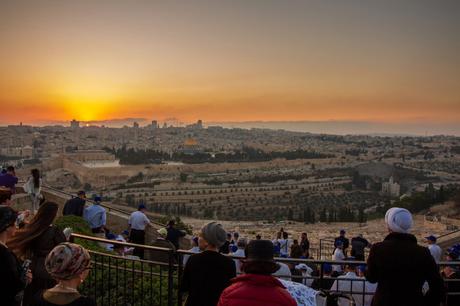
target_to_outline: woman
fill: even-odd
[[[295,301],[279,280],[271,275],[278,270],[279,266],[274,260],[273,243],[268,240],[253,240],[247,246],[245,251],[246,257],[242,264],[241,269],[244,274],[232,279],[232,285],[225,289],[222,294],[219,301],[218,306],[293,306],[297,305]]]
[[[19,295],[25,287],[26,283],[22,267],[16,256],[7,246],[7,241],[14,233],[16,229],[15,225],[17,214],[14,210],[6,206],[2,206],[0,209],[0,289],[1,305],[20,305],[20,299]]]
[[[32,169],[31,172],[31,176],[28,180],[24,186],[24,191],[29,194],[30,197],[32,201],[32,205],[34,213],[37,212],[41,199],[43,198],[41,194],[41,183],[40,174],[38,169]]]
[[[62,242],[66,241],[66,237],[62,231],[56,227],[52,225],[58,210],[58,204],[51,202],[45,202],[39,209],[37,213],[27,225],[22,229],[18,230],[8,243],[11,249],[19,258],[30,259],[32,262],[30,267],[34,276],[32,283],[26,288],[24,296],[24,305],[28,305],[32,297],[40,290],[51,288],[56,284],[53,278],[46,271],[44,263],[47,255],[55,246]]]
[[[188,260],[184,270],[183,279],[181,283],[181,292],[188,292],[188,296],[186,306],[214,306],[216,305],[223,290],[230,285],[230,280],[236,276],[236,270],[234,262],[231,258],[218,253],[219,248],[224,244],[227,239],[226,232],[219,223],[211,222],[202,228],[198,243],[200,248],[203,252],[191,255]]]
[[[58,305],[79,306],[95,306],[96,304],[94,300],[90,298],[82,296],[78,291],[78,287],[87,277],[91,268],[90,256],[86,249],[79,245],[71,243],[62,243],[54,248],[47,257],[45,263],[46,268],[49,274],[57,281],[57,285],[36,295],[31,306],[54,306]]]

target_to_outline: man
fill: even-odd
[[[174,246],[176,250],[180,248],[179,241],[180,238],[185,236],[187,234],[186,233],[175,228],[175,222],[174,220],[170,220],[168,223],[167,228],[167,234],[166,239],[170,241]]]
[[[129,240],[131,243],[145,245],[145,230],[146,226],[150,224],[150,220],[148,218],[145,214],[146,210],[146,206],[144,204],[140,204],[137,211],[133,212],[129,217],[128,226],[130,230]],[[133,252],[133,256],[138,256],[139,258],[144,259],[144,248],[135,248]]]
[[[385,216],[385,220],[389,234],[383,241],[372,246],[367,262],[367,269],[366,277],[369,282],[374,283],[378,283],[376,293],[372,302],[372,306],[404,306],[439,305],[444,297],[443,281],[440,275],[439,270],[435,262],[428,249],[418,245],[415,236],[411,235],[410,231],[413,223],[412,216],[407,209],[399,208],[394,207],[388,210]],[[425,282],[429,284],[429,290],[425,296],[422,293],[422,289]]]
[[[245,257],[245,249],[247,245],[247,240],[244,238],[239,238],[237,242],[237,250],[231,254],[234,256],[239,257]],[[241,273],[241,269],[240,268],[241,264],[241,260],[237,259],[234,259],[235,264],[236,268],[238,274]]]
[[[342,242],[342,250],[346,257],[347,253],[347,250],[349,246],[349,239],[345,237],[346,232],[343,228],[341,231],[340,229],[339,237],[335,238],[334,245],[337,249],[337,246],[338,242]]]
[[[203,252],[191,255],[185,267],[180,288],[180,292],[188,292],[188,296],[185,306],[213,306],[217,305],[220,296],[224,289],[230,285],[230,280],[236,276],[236,270],[234,262],[231,258],[223,255],[218,252],[219,247],[223,245],[226,240],[226,233],[220,224],[214,222],[210,222],[201,229],[199,240],[199,247]]]
[[[156,239],[152,242],[152,246],[157,247],[166,248],[175,251],[175,247],[174,246],[171,242],[166,239],[167,234],[167,230],[166,228],[162,228],[158,230],[157,231],[158,235]],[[149,252],[148,250],[149,257],[148,259],[152,261],[163,263],[169,263],[170,258],[168,257],[170,256],[167,252],[163,251],[150,250]],[[175,263],[175,256],[172,257],[173,263]],[[132,254],[136,255],[135,253]],[[141,255],[144,256],[144,254]]]
[[[85,208],[83,213],[83,217],[88,223],[93,233],[104,233],[104,229],[106,225],[106,211],[100,204],[102,200],[100,196],[96,196],[92,205]]]
[[[356,273],[356,265],[350,263],[345,265],[345,274],[338,277],[331,287],[331,292],[339,292],[347,294],[352,294],[354,300],[357,306],[370,305],[371,297],[367,303],[363,300],[365,296],[363,296],[364,286],[365,279],[359,277]],[[349,301],[339,298],[338,305],[343,306],[349,305]],[[352,258],[347,258],[347,260],[353,261],[356,259]]]
[[[226,236],[227,237],[225,243],[220,247],[219,252],[223,254],[229,254],[230,252],[230,245],[232,237],[231,233],[227,233]]]
[[[85,191],[79,191],[77,195],[77,197],[75,197],[67,201],[63,209],[63,215],[73,215],[77,216],[82,217],[86,201],[86,196]]]
[[[13,194],[15,193],[16,189],[15,185],[18,183],[18,178],[16,177],[15,170],[13,166],[8,166],[7,169],[6,173],[0,175],[0,186],[3,186],[10,189]]]
[[[293,242],[290,238],[289,240],[289,235],[288,233],[283,231],[282,234],[282,239],[280,239],[278,240],[280,249],[280,257],[286,258],[289,257],[289,251]]]
[[[425,237],[427,241],[428,245],[428,248],[436,263],[438,263],[441,261],[442,257],[442,249],[436,244],[437,240],[437,239],[435,236],[431,235],[427,237]]]
[[[359,234],[359,235],[351,239],[351,256],[355,258],[358,261],[364,261],[365,259],[365,248],[370,248],[371,244],[365,239],[364,239],[362,234]]]
[[[302,249],[303,253],[303,257],[304,255],[307,260],[310,257],[309,254],[310,243],[308,239],[307,233],[305,232],[304,231],[301,235],[300,245]]]

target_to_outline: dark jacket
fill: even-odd
[[[22,272],[22,267],[15,255],[8,249],[4,245],[0,244],[0,304],[6,306],[10,306],[19,305],[15,298],[18,293],[24,289],[25,283],[21,276]]]
[[[370,245],[368,241],[367,240],[359,236],[357,237],[352,238],[351,243],[351,256],[355,257],[358,260],[364,260],[365,252],[365,248],[369,246]]]
[[[81,197],[77,197],[71,199],[66,202],[63,211],[63,215],[73,215],[82,217],[85,205],[86,200],[79,198]]]
[[[30,250],[30,255],[31,263],[30,268],[33,276],[32,281],[25,289],[24,298],[24,305],[29,305],[37,293],[44,289],[48,289],[52,287],[56,284],[55,280],[47,273],[45,266],[45,261],[46,257],[53,248],[59,244],[66,241],[66,238],[62,231],[55,226],[50,226],[47,230],[33,241]]]
[[[232,279],[232,285],[224,290],[220,298],[218,306],[297,306],[296,302],[278,279],[270,275],[244,274]]]
[[[236,269],[234,261],[230,258],[213,251],[205,251],[198,254],[194,254],[190,256],[185,267],[183,275],[183,280],[180,288],[181,292],[188,292],[186,306],[216,306],[220,296],[224,289],[229,286],[232,278],[236,277]]]
[[[367,263],[368,267],[366,278],[371,283],[379,283],[372,302],[372,306],[430,306],[439,305],[444,296],[443,282],[436,264],[428,249],[418,245],[415,236],[409,234],[391,233],[381,242],[376,244],[371,248]],[[422,293],[422,288],[425,281],[427,281],[430,289],[425,297]]]
[[[334,247],[337,247],[337,244],[339,241],[342,242],[343,246],[343,250],[348,249],[349,245],[349,239],[345,237],[341,236],[338,236],[340,237],[335,238],[334,245]]]
[[[167,233],[166,240],[168,240],[173,244],[176,249],[179,249],[179,240],[180,238],[185,236],[186,234],[186,233],[177,229],[173,227],[167,227]]]

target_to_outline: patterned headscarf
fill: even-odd
[[[77,276],[90,267],[90,256],[87,250],[80,245],[66,242],[58,245],[49,253],[46,259],[45,264],[46,269],[53,278],[57,280],[68,280]]]

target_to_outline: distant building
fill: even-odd
[[[387,182],[382,183],[382,193],[389,196],[395,197],[399,197],[400,195],[400,191],[401,189],[399,184],[395,182],[393,177],[390,177],[389,181]]]
[[[152,129],[156,129],[159,128],[159,125],[157,121],[155,120],[154,119],[151,123],[151,127]]]
[[[73,128],[79,128],[80,126],[80,122],[75,120],[74,118],[70,123],[70,127]]]
[[[196,123],[192,124],[186,126],[186,128],[198,129],[202,129],[203,128],[203,124],[202,120],[198,120]]]
[[[139,123],[138,122],[134,122],[133,124],[133,128],[139,128]]]

